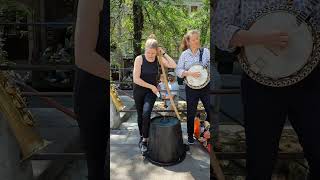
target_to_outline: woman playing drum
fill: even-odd
[[[136,57],[134,64],[133,76],[134,86],[133,94],[138,115],[138,124],[140,133],[140,137],[139,147],[143,156],[147,151],[147,142],[149,135],[149,130],[151,114],[152,110],[158,94],[160,95],[157,86],[158,79],[159,73],[158,66],[157,55],[162,54],[164,58],[161,58],[163,65],[168,68],[175,68],[176,64],[174,60],[164,52],[162,48],[159,47],[156,39],[152,34],[146,42],[145,47],[145,53]]]

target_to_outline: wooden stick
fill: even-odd
[[[219,160],[218,160],[214,151],[213,147],[209,150],[211,150],[211,154],[210,152],[207,148],[203,146],[202,142],[198,141],[200,140],[196,138],[196,139],[199,143],[203,150],[209,153],[210,157],[210,165],[213,169],[214,174],[215,173],[217,180],[225,180],[225,177],[219,163]]]
[[[225,177],[219,163],[219,160],[218,160],[214,151],[213,146],[211,148],[210,159],[210,163],[212,167],[217,179],[220,180],[225,180]]]
[[[181,118],[178,111],[173,99],[170,88],[169,89],[168,81],[164,66],[162,62],[162,58],[164,58],[160,52],[160,55],[158,57],[159,61],[162,71],[163,77],[164,75],[164,80],[165,84],[169,97],[171,104],[178,119],[181,120]]]

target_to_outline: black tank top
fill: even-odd
[[[109,28],[109,24],[107,18],[107,10],[110,9],[106,7],[106,1],[104,1],[103,7],[103,11],[100,12],[100,17],[99,30],[99,34],[97,43],[96,48],[96,52],[108,61],[110,59],[107,57],[109,53],[107,52],[109,48],[109,38],[106,37],[109,36],[108,30]]]
[[[154,62],[150,62],[146,59],[145,55],[142,55],[143,63],[142,61],[141,70],[140,78],[144,81],[155,86],[157,86],[158,67],[157,57]]]

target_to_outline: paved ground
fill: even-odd
[[[126,123],[122,128],[122,130],[112,131],[111,134],[111,143],[110,154],[111,160],[110,164],[111,168],[111,180],[162,180],[204,180],[209,179],[210,174],[209,169],[210,162],[208,153],[207,153],[201,148],[199,144],[194,145],[190,147],[190,151],[188,152],[185,160],[181,163],[174,166],[166,167],[159,167],[152,164],[148,161],[142,158],[139,149],[137,145],[138,139],[138,134],[137,127],[135,123]],[[182,124],[184,133],[185,134],[186,130],[186,126],[184,123]],[[184,136],[184,140],[186,143],[186,136]],[[127,129],[124,127],[125,125]]]
[[[185,160],[179,164],[168,167],[159,167],[152,164],[141,156],[138,146],[139,136],[138,127],[136,121],[136,113],[132,113],[130,117],[126,122],[122,123],[118,130],[112,130],[110,142],[111,142],[110,153],[111,160],[110,164],[111,170],[111,180],[205,180],[210,178],[210,163],[209,154],[205,152],[199,144],[196,144],[190,147]],[[186,123],[182,123],[182,128],[185,144],[187,140],[186,132],[187,130]],[[126,104],[131,104],[129,99],[126,98]]]
[[[111,180],[125,180],[123,179],[131,180],[180,180],[193,180],[191,179],[202,180],[209,179],[210,174],[209,170],[209,166],[210,162],[208,154],[203,151],[198,145],[191,146],[190,150],[187,154],[186,159],[181,163],[177,165],[168,167],[159,167],[152,164],[141,156],[139,149],[137,145],[138,138],[138,133],[135,131],[128,131],[124,130],[120,131],[112,132],[111,137],[111,145],[110,154],[111,160],[110,164],[111,168]]]
[[[135,112],[129,119],[129,120],[121,125],[120,129],[116,130],[111,130],[111,145],[110,150],[111,160],[110,164],[111,168],[111,180],[184,180],[204,180],[209,179],[209,155],[198,145],[194,145],[187,154],[186,159],[181,163],[177,165],[169,167],[159,167],[152,164],[142,158],[137,145],[138,139],[138,135]],[[53,141],[45,151],[48,152],[63,152],[65,148],[70,142],[70,141],[78,136],[78,130],[77,123],[63,114],[52,108],[36,108],[31,110],[36,119],[40,133],[44,137],[48,140]],[[84,161],[69,161],[65,166],[58,179],[56,180],[86,180],[86,166]],[[45,169],[50,166],[51,161],[32,161],[33,169],[35,177],[39,176],[43,171]],[[182,127],[183,133],[186,134],[186,124],[182,123]],[[77,150],[72,152],[77,152],[81,150]],[[186,137],[183,138],[186,142]]]

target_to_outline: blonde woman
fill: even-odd
[[[109,145],[109,122],[108,124],[109,112],[108,106],[109,100],[109,80],[108,82],[109,74],[109,65],[107,55],[107,46],[108,44],[103,37],[108,36],[102,32],[106,32],[108,28],[104,23],[108,22],[105,18],[108,10],[106,1],[100,0],[79,0],[78,7],[78,12],[76,25],[75,42],[75,63],[77,67],[76,72],[76,79],[74,87],[74,110],[77,115],[77,119],[80,129],[80,133],[86,154],[89,180],[107,180],[106,173],[109,168],[109,163],[105,163],[107,148],[108,143]]]
[[[190,76],[197,78],[200,76],[200,72],[192,72],[188,71],[191,66],[196,63],[200,63],[205,67],[210,65],[210,51],[206,48],[201,48],[200,37],[200,32],[196,30],[190,30],[184,37],[181,44],[181,49],[183,51],[179,59],[178,64],[176,69],[176,73],[178,77],[183,78]],[[210,105],[210,98],[209,94],[210,84],[209,84],[201,89],[192,89],[186,85],[185,89],[186,93],[187,109],[187,126],[188,140],[188,144],[194,144],[194,140],[193,136],[194,130],[194,119],[197,113],[197,109],[198,101],[201,100],[204,106],[207,115],[207,119],[209,122],[210,118],[209,117],[210,113],[209,109]]]
[[[154,104],[156,100],[157,96],[160,96],[157,86],[158,86],[159,69],[157,56],[161,53],[163,58],[160,59],[165,67],[170,68],[175,68],[176,64],[174,60],[164,52],[162,48],[159,47],[157,41],[153,35],[151,35],[146,42],[145,47],[145,53],[136,57],[134,64],[133,76],[134,86],[133,94],[138,115],[138,123],[140,135],[139,147],[143,156],[147,154],[147,143],[149,135],[149,130],[151,114]]]

